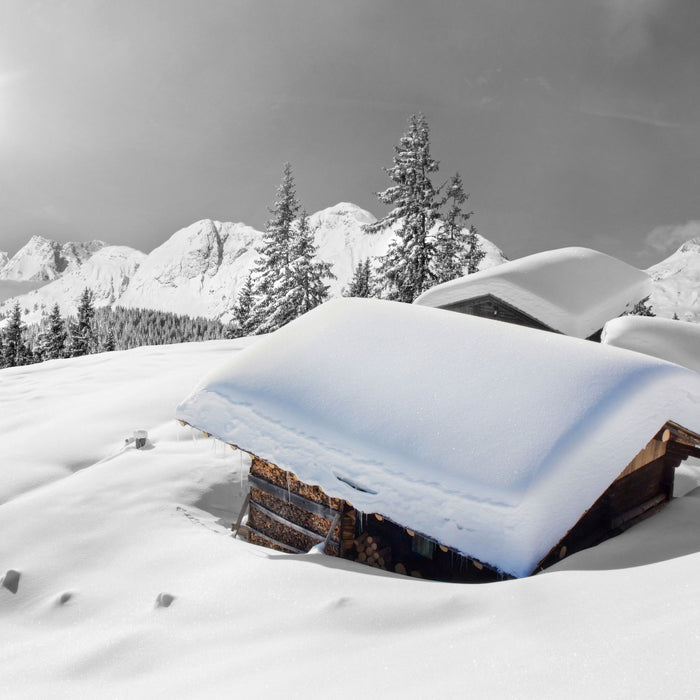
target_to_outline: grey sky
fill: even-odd
[[[34,233],[63,240],[98,238],[150,250],[178,228],[204,217],[243,221],[262,228],[286,159],[292,162],[302,203],[310,212],[340,201],[352,201],[380,215],[383,210],[372,193],[388,185],[384,171],[411,112],[423,110],[431,126],[433,153],[441,162],[440,177],[461,171],[477,228],[512,257],[570,244],[588,245],[645,266],[663,257],[665,234],[673,247],[684,232],[700,234],[700,3],[696,0],[351,0],[53,0],[0,0],[0,248],[13,252]]]

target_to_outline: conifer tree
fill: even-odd
[[[349,285],[343,292],[343,296],[350,297],[368,298],[377,296],[375,282],[369,257],[359,261],[355,269],[353,277]]]
[[[102,348],[101,348],[103,352],[110,352],[116,350],[116,341],[114,333],[112,329],[113,328],[109,328],[102,344]]]
[[[462,208],[468,197],[464,191],[461,176],[457,172],[448,183],[443,204],[449,204],[449,208],[443,222],[438,230],[434,263],[434,271],[437,283],[442,283],[459,277],[466,273],[470,274],[477,271],[480,263],[485,254],[479,245],[474,227],[468,227],[468,222],[471,216],[472,212],[465,213]]]
[[[86,287],[81,295],[78,307],[77,318],[70,325],[70,352],[71,356],[80,356],[89,354],[95,352],[97,348],[97,333],[94,321],[95,312],[92,291]]]
[[[31,363],[32,359],[32,354],[30,349],[24,340],[25,325],[22,321],[19,302],[16,302],[11,313],[9,323],[5,330],[3,348],[3,367],[13,367]]]
[[[282,321],[290,320],[286,310],[280,308],[292,288],[292,273],[291,269],[294,241],[294,223],[300,209],[300,205],[296,197],[295,184],[290,162],[284,164],[282,181],[277,191],[277,196],[274,204],[270,211],[271,217],[267,224],[261,247],[256,249],[259,256],[255,262],[253,271],[254,285],[254,303],[251,314],[251,322],[255,334],[270,332],[283,325]]]
[[[304,210],[300,217],[295,231],[293,249],[293,260],[291,268],[292,276],[292,287],[289,295],[293,316],[295,318],[309,311],[327,300],[329,296],[329,287],[324,281],[336,278],[331,269],[331,264],[317,260],[317,249],[314,232],[310,228],[307,214]]]
[[[244,284],[239,292],[236,302],[233,309],[233,319],[226,331],[226,338],[232,338],[244,337],[254,334],[252,311],[254,303],[252,273],[249,273]]]
[[[0,329],[0,369],[5,368],[4,347],[4,333],[1,327]]]
[[[625,315],[632,315],[652,317],[656,316],[649,302],[650,297],[648,296],[636,303],[635,305],[628,314],[622,314]]]
[[[436,283],[432,262],[435,254],[435,241],[431,231],[440,213],[439,189],[434,187],[429,175],[438,171],[439,163],[430,155],[429,129],[426,118],[421,114],[410,116],[407,130],[396,147],[393,165],[385,171],[394,184],[376,195],[383,204],[393,204],[394,208],[384,217],[365,228],[369,232],[377,232],[398,224],[397,236],[390,244],[387,254],[380,259],[379,270],[382,285],[387,289],[387,298],[410,303],[421,293]]]
[[[59,303],[55,303],[46,321],[45,328],[40,334],[38,340],[37,354],[41,360],[57,359],[65,356],[66,350],[67,333],[65,324],[60,312]]]

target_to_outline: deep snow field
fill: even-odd
[[[700,463],[686,464],[676,471],[676,499],[659,514],[614,539],[573,556],[537,577],[483,585],[445,584],[401,577],[319,554],[285,555],[232,539],[229,528],[244,496],[246,462],[242,455],[173,421],[174,409],[205,374],[250,342],[236,340],[141,348],[0,371],[0,579],[10,568],[22,573],[16,594],[0,586],[0,698],[76,698],[361,697],[609,697],[613,698],[698,697],[697,660],[700,655]],[[149,430],[150,445],[138,451],[123,442],[138,427]],[[173,597],[170,606],[156,604],[164,595]]]

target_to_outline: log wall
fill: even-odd
[[[281,551],[294,553],[307,552],[331,536],[326,548],[326,553],[338,556],[341,552],[341,528],[340,517],[344,504],[343,500],[329,497],[319,487],[306,484],[298,480],[293,474],[259,458],[253,457],[250,473],[250,508],[247,525],[249,541]],[[338,520],[330,533],[336,514]]]

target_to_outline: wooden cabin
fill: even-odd
[[[325,493],[321,488],[301,482],[293,472],[284,470],[254,455],[249,476],[248,520],[244,532],[250,542],[288,553],[304,553],[323,542],[325,554],[352,560],[373,567],[415,577],[452,582],[488,582],[512,577],[487,564],[444,544],[430,534],[413,531],[410,522],[397,523],[380,513],[364,513],[356,509],[345,499]],[[700,457],[700,435],[669,421],[658,432],[542,560],[535,571],[540,571],[568,556],[619,534],[657,512],[673,497],[674,469],[689,456]]]
[[[236,354],[228,365],[213,372],[178,408],[176,418],[252,455],[246,536],[254,543],[294,554],[322,545],[327,553],[398,573],[445,581],[488,581],[529,575],[563,557],[615,535],[659,510],[671,498],[675,468],[686,456],[700,457],[700,374],[657,359],[619,349],[437,309],[377,300],[343,299],[327,303]]]
[[[602,328],[607,321],[629,311],[651,293],[651,281],[646,273],[610,256],[586,248],[566,248],[532,255],[432,287],[415,300],[415,304],[434,307],[600,342]]]

